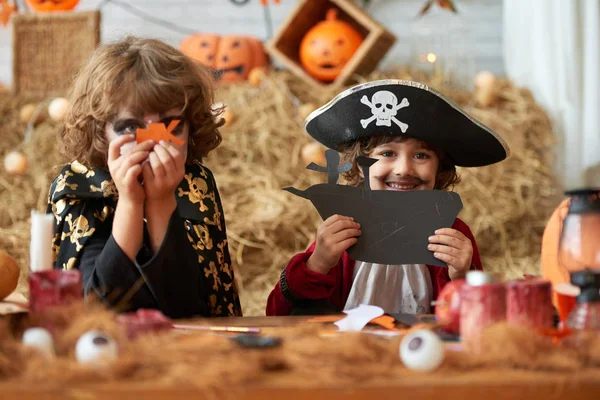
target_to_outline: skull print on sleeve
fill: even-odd
[[[54,215],[56,224],[52,243],[55,268],[70,269],[78,266],[80,252],[89,241],[100,225],[111,219],[115,209],[118,197],[116,189],[110,177],[106,172],[91,170],[76,162],[65,166],[52,183],[46,212]]]
[[[238,315],[242,314],[229,251],[224,215],[222,211],[222,206],[216,183],[211,172],[199,163],[196,163],[192,166],[187,168],[182,182],[177,191],[178,209],[180,215],[184,219],[188,238],[198,257],[198,263],[202,271],[206,286],[211,290],[209,298],[209,305],[212,315],[219,316]]]

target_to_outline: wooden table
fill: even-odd
[[[50,390],[37,387],[27,387],[17,384],[0,384],[0,399],[38,400],[43,399],[61,399],[88,400],[106,398],[113,400],[129,398],[134,399],[195,399],[231,398],[253,400],[276,399],[295,400],[299,399],[328,400],[339,398],[355,400],[393,399],[438,400],[468,400],[481,399],[490,400],[521,399],[542,400],[559,400],[600,399],[600,382],[598,373],[592,374],[580,373],[558,376],[549,381],[547,374],[525,371],[505,371],[491,378],[474,382],[472,377],[454,379],[450,382],[433,379],[426,374],[411,381],[399,382],[386,382],[376,385],[348,387],[329,387],[309,388],[299,386],[298,382],[281,382],[260,386],[248,386],[231,397],[231,393],[205,393],[192,388],[177,388],[125,383],[106,383]],[[245,317],[241,318],[224,318],[181,322],[200,325],[241,326],[259,327],[266,333],[276,332],[278,328],[294,326],[306,322],[307,317]]]

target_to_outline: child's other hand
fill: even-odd
[[[333,215],[325,220],[318,229],[315,249],[313,253],[307,261],[307,268],[313,271],[325,274],[336,265],[344,251],[356,243],[361,233],[360,228],[360,224],[356,223],[353,218],[337,215]]]
[[[147,203],[156,203],[173,202],[175,199],[175,191],[181,182],[185,172],[184,157],[181,151],[171,144],[167,142],[162,141],[155,145],[152,152],[149,154],[148,161],[144,163],[143,168],[144,187],[146,196]]]
[[[471,241],[461,232],[451,228],[443,228],[436,231],[434,236],[429,237],[430,244],[428,245],[428,249],[434,252],[434,257],[448,264],[450,279],[459,279],[464,277],[470,268],[473,254],[473,249]]]
[[[109,144],[108,155],[108,168],[119,194],[120,201],[127,201],[139,205],[143,204],[145,196],[144,189],[139,180],[142,173],[142,164],[148,157],[154,143],[153,141],[148,141],[134,146],[129,150],[121,154],[121,150],[124,145],[135,141],[135,135],[124,135],[116,138]]]

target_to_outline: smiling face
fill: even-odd
[[[335,80],[339,75],[346,64],[352,57],[361,44],[363,40],[362,36],[353,28],[347,23],[337,20],[336,13],[335,12],[327,14],[327,20],[318,24],[309,31],[302,40],[300,47],[300,60],[304,68],[309,74],[317,79],[328,82]]]
[[[233,81],[246,80],[251,70],[256,67],[264,66],[267,62],[262,43],[256,39],[248,37],[234,36],[225,36],[221,38],[215,67],[220,74],[220,79],[224,81]]]
[[[217,54],[220,37],[215,34],[195,34],[187,37],[181,42],[180,47],[181,51],[188,56],[199,62],[203,65],[212,69],[216,68],[215,67]]]
[[[401,137],[392,141],[375,146],[369,157],[379,160],[369,168],[371,190],[394,190],[399,191],[422,190],[434,190],[439,163],[439,159],[435,152],[429,149],[424,142],[414,139]]]

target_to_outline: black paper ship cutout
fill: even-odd
[[[351,217],[361,225],[361,236],[355,245],[348,249],[348,253],[352,259],[366,262],[395,265],[404,264],[422,264],[438,266],[448,266],[444,262],[434,257],[432,252],[427,249],[429,242],[428,238],[438,229],[451,227],[462,208],[462,202],[458,193],[439,190],[394,191],[380,190],[371,190],[369,183],[369,169],[377,160],[360,156],[357,161],[365,176],[363,188],[336,184],[340,174],[350,169],[350,163],[339,166],[340,156],[335,150],[326,150],[327,168],[312,163],[308,165],[307,169],[328,173],[328,183],[314,185],[303,191],[289,186],[283,189],[296,195],[311,200],[323,220],[335,214]]]

